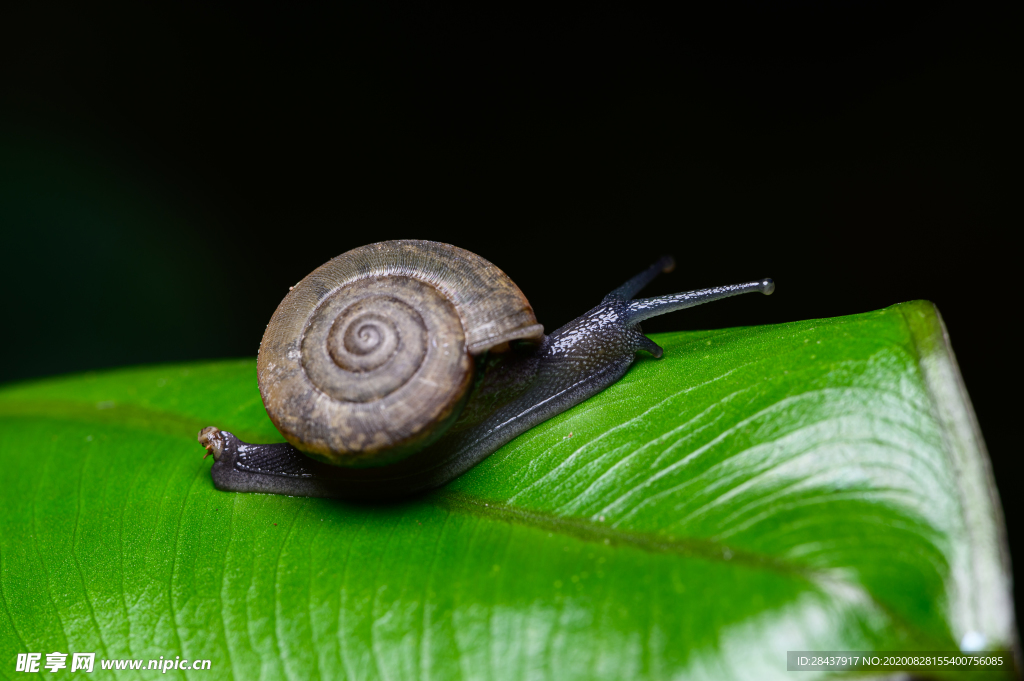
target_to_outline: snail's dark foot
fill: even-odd
[[[243,442],[230,432],[208,427],[199,432],[198,440],[215,459],[210,473],[216,488],[223,491],[277,494],[301,497],[343,498],[353,500],[383,500],[403,497],[443,484],[447,479],[436,480],[430,477],[434,467],[413,462],[412,470],[404,471],[395,466],[357,469],[329,465],[310,458],[288,443],[254,444]]]
[[[200,430],[198,440],[215,459],[211,472],[215,486],[219,489],[229,491],[289,494],[299,496],[330,496],[326,494],[315,494],[303,483],[318,473],[331,473],[338,469],[313,461],[287,443],[261,444],[251,444],[240,441],[234,434],[211,426]]]

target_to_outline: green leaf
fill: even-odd
[[[214,490],[195,433],[213,424],[253,441],[280,441],[259,402],[253,359],[137,368],[12,385],[0,390],[0,453],[5,487],[0,502],[0,674],[12,678],[18,652],[96,652],[98,678],[101,659],[210,659],[210,672],[170,672],[181,678],[506,678],[597,679],[786,677],[786,650],[954,650],[965,635],[983,635],[987,649],[1008,649],[1015,636],[999,505],[984,449],[937,313],[929,303],[915,302],[861,315],[770,326],[660,335],[665,359],[639,358],[624,379],[600,395],[521,436],[447,487],[416,501],[382,506]]]

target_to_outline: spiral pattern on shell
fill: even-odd
[[[270,418],[291,444],[330,463],[352,466],[383,466],[405,457],[438,437],[457,417],[472,384],[475,355],[514,338],[542,338],[543,332],[523,294],[503,272],[485,259],[455,246],[423,241],[393,241],[364,246],[333,259],[306,277],[286,296],[272,318],[261,344],[258,365],[260,390]]]

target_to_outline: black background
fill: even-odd
[[[993,460],[1013,546],[1021,547],[1015,429],[1019,390],[1016,282],[1020,249],[1010,239],[1020,224],[1020,61],[1015,15],[964,3],[725,3],[667,13],[620,4],[530,9],[492,5],[485,11],[386,5],[359,15],[290,7],[229,9],[155,4],[99,10],[31,2],[0,15],[0,215],[5,303],[0,382],[128,364],[255,355],[264,325],[289,286],[333,256],[364,243],[394,238],[425,238],[458,244],[491,259],[519,284],[549,331],[568,321],[662,253],[675,254],[680,267],[650,287],[650,295],[772,275],[779,286],[773,297],[747,296],[646,322],[645,332],[747,325],[858,313],[921,297],[936,302],[943,314]]]

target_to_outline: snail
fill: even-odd
[[[521,433],[604,390],[624,375],[640,349],[660,359],[664,351],[639,331],[640,321],[657,315],[748,292],[773,293],[772,279],[649,298],[633,299],[658,273],[672,271],[675,261],[666,256],[606,296],[598,306],[546,336],[525,296],[504,272],[483,258],[459,247],[428,241],[405,240],[378,243],[356,248],[325,263],[293,287],[276,310],[263,336],[257,362],[258,384],[268,415],[287,443],[249,444],[215,427],[204,428],[197,439],[215,459],[210,473],[218,490],[374,500],[401,497],[438,487],[460,475]]]

